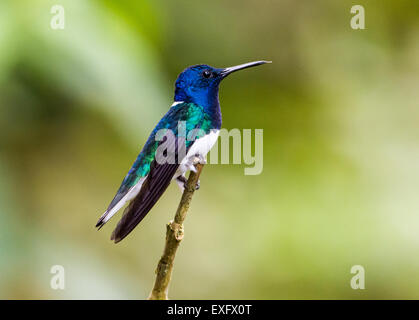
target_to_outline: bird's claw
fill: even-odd
[[[196,154],[193,160],[193,165],[202,164],[206,164],[207,162],[205,158],[205,157],[200,154]]]
[[[180,176],[176,178],[177,181],[179,186],[182,190],[183,191],[186,185],[188,180],[187,180],[185,176]],[[195,190],[201,189],[200,188],[200,180],[198,180],[195,186]]]

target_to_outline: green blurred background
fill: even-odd
[[[38,299],[147,298],[154,280],[154,271],[164,245],[165,225],[173,216],[181,194],[174,183],[146,218],[127,239],[116,246],[108,239],[118,219],[114,218],[98,233],[93,226],[109,203],[152,128],[172,103],[174,80],[187,65],[202,63],[223,67],[260,59],[273,60],[273,64],[235,74],[223,83],[220,94],[224,128],[264,128],[264,172],[258,176],[244,176],[244,165],[206,165],[201,180],[201,189],[195,194],[185,226],[186,235],[177,254],[170,298],[217,299],[338,299],[419,298],[419,196],[419,1],[346,1],[324,0],[310,1],[274,0],[193,1],[3,0],[0,8],[0,298]],[[351,6],[362,3],[366,11],[366,30],[350,29]],[[64,265],[66,276],[65,291],[50,289],[51,265]],[[360,264],[365,267],[366,290],[350,289],[351,266]],[[65,30],[50,29],[51,8],[55,3],[65,6]]]

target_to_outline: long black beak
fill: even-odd
[[[256,61],[243,64],[235,66],[222,69],[221,73],[222,78],[224,78],[230,74],[236,71],[241,70],[252,67],[264,64],[271,63],[271,61],[265,61],[261,60],[263,61]]]

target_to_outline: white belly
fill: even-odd
[[[205,158],[207,154],[211,149],[214,145],[219,135],[219,130],[213,128],[210,133],[196,140],[191,147],[188,152],[185,158],[181,162],[177,171],[174,177],[175,178],[179,176],[184,174],[188,170],[190,170],[193,165],[193,161],[194,157],[198,154]]]

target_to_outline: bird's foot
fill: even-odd
[[[193,161],[193,165],[202,164],[206,164],[207,162],[205,158],[205,157],[200,154],[195,154]]]
[[[176,181],[181,189],[183,191],[186,185],[187,181],[186,177],[182,175],[176,178]],[[198,190],[200,187],[200,180],[198,180],[195,186],[195,190]]]

